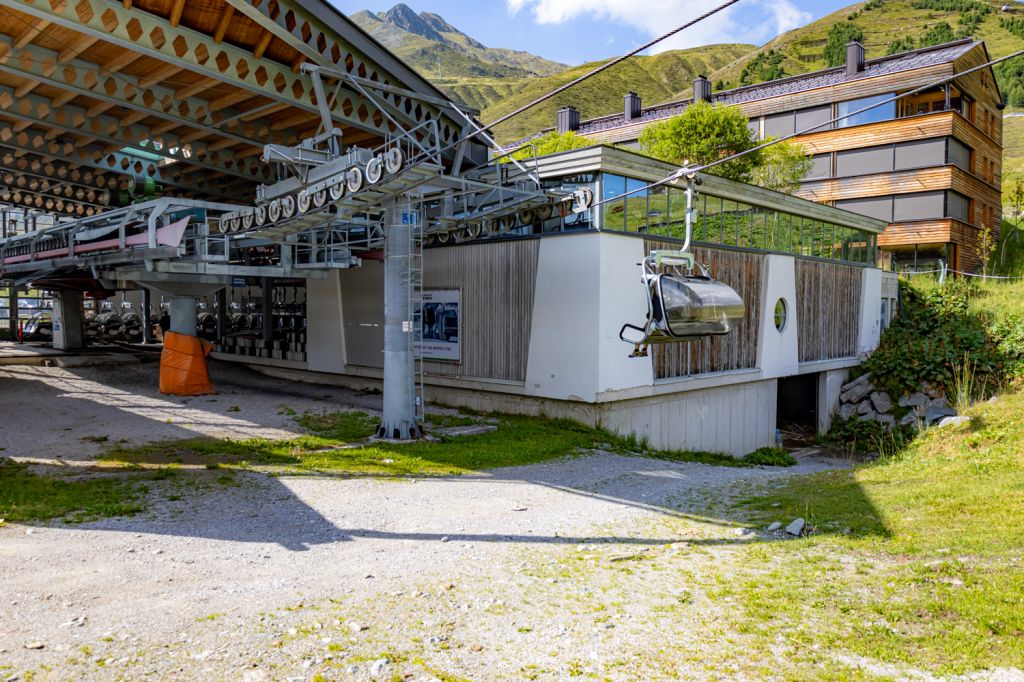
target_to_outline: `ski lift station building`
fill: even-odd
[[[427,401],[492,410],[564,417],[648,439],[653,447],[728,452],[739,456],[775,442],[777,424],[790,422],[826,429],[846,376],[878,343],[896,308],[897,277],[875,267],[876,240],[887,224],[864,216],[714,176],[702,175],[695,202],[694,253],[716,279],[736,289],[747,306],[743,320],[731,333],[695,341],[651,346],[648,357],[630,358],[632,348],[618,337],[624,323],[641,324],[647,311],[647,295],[641,283],[640,261],[654,249],[678,249],[683,242],[686,202],[685,179],[567,216],[520,215],[508,234],[473,241],[462,233],[424,249],[424,289],[460,300],[457,360],[424,360]],[[307,371],[321,373],[315,380],[377,386],[381,373],[383,271],[379,262],[370,262],[309,285],[316,312],[311,314]],[[539,158],[538,171],[547,188],[569,191],[588,186],[596,197],[613,197],[668,176],[677,168],[621,148],[598,146]]]
[[[0,170],[11,179],[0,200],[69,220],[43,235],[0,239],[0,285],[56,291],[54,328],[63,327],[65,345],[74,345],[83,295],[142,290],[171,299],[172,330],[204,306],[217,315],[214,362],[238,362],[299,380],[383,388],[388,412],[387,349],[396,335],[417,339],[419,375],[427,403],[563,417],[648,439],[653,447],[743,453],[774,443],[780,422],[825,428],[847,373],[875,348],[896,306],[896,278],[875,268],[877,241],[887,223],[858,214],[712,176],[700,175],[693,200],[693,256],[745,301],[743,319],[729,334],[655,346],[642,358],[618,337],[624,324],[642,324],[649,306],[639,264],[650,251],[678,249],[685,239],[687,179],[622,196],[678,169],[627,150],[598,146],[540,158],[523,168],[489,162],[483,138],[460,145],[475,121],[327,3],[316,0],[154,0],[48,3],[8,1],[0,20]],[[343,189],[330,178],[295,195],[272,194],[295,166],[340,168],[397,148],[405,151]],[[397,224],[415,222],[403,278],[409,290],[408,315],[385,315],[385,279]],[[263,307],[259,326],[233,326],[230,313],[239,305]],[[291,307],[287,329],[275,327],[281,290]],[[333,91],[324,96],[319,68]],[[254,201],[277,198],[252,213]],[[118,196],[136,202],[116,209]]]

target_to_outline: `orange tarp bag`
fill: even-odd
[[[167,395],[190,396],[208,395],[216,392],[209,378],[206,357],[212,350],[212,344],[197,337],[170,332],[165,332],[163,340],[163,348],[160,364],[160,392]]]

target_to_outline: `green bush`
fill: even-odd
[[[1007,378],[1014,381],[1019,381],[1024,378],[1024,316],[1017,314],[1009,314],[1004,318],[993,322],[990,327],[990,332],[996,343],[999,353],[1004,364],[1004,373]]]
[[[871,373],[874,384],[895,398],[918,390],[923,381],[944,387],[951,381],[953,368],[964,361],[965,355],[975,368],[982,391],[1001,382],[1004,370],[1001,353],[983,318],[971,312],[968,303],[974,285],[962,280],[950,280],[944,285],[924,292],[907,283],[901,283],[901,315],[883,335],[878,349],[865,363],[865,369]]]
[[[855,416],[848,419],[835,418],[828,433],[819,438],[819,442],[827,447],[837,447],[859,453],[877,452],[881,454],[890,455],[898,453],[908,444],[913,435],[912,428],[899,426],[888,432],[879,421],[862,419]]]
[[[743,457],[743,461],[751,465],[762,466],[793,466],[797,464],[797,460],[789,453],[780,447],[763,447],[750,453]]]

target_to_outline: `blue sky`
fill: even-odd
[[[416,12],[431,11],[441,15],[453,25],[490,47],[504,47],[524,50],[559,62],[574,64],[619,55],[720,4],[721,0],[404,0]],[[762,44],[779,33],[852,4],[852,0],[741,0],[733,7],[663,43],[659,49],[672,49],[727,42]],[[344,12],[351,13],[363,9],[382,11],[389,9],[398,0],[330,0]]]

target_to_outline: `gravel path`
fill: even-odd
[[[836,462],[808,457],[791,470],[722,468],[598,454],[462,477],[392,481],[322,477],[275,477],[245,472],[194,471],[152,484],[150,508],[144,514],[77,525],[0,526],[0,676],[41,679],[334,679],[565,679],[588,673],[612,679],[659,679],[668,675],[699,676],[701,660],[667,654],[660,644],[670,628],[673,645],[697,655],[714,624],[714,608],[694,608],[686,627],[661,623],[661,607],[683,600],[681,570],[712,570],[718,558],[748,540],[729,521],[693,515],[740,482],[767,486],[772,478],[836,466]],[[86,463],[96,450],[69,434],[107,435],[133,443],[196,432],[226,436],[291,434],[296,428],[277,409],[284,402],[292,409],[373,408],[374,397],[268,379],[235,370],[214,378],[224,392],[215,403],[166,399],[153,391],[151,366],[97,370],[21,369],[0,371],[0,402],[16,410],[0,436],[8,455],[46,461],[62,457]],[[18,427],[46,413],[47,429]],[[657,566],[666,557],[674,557],[671,571]]]

